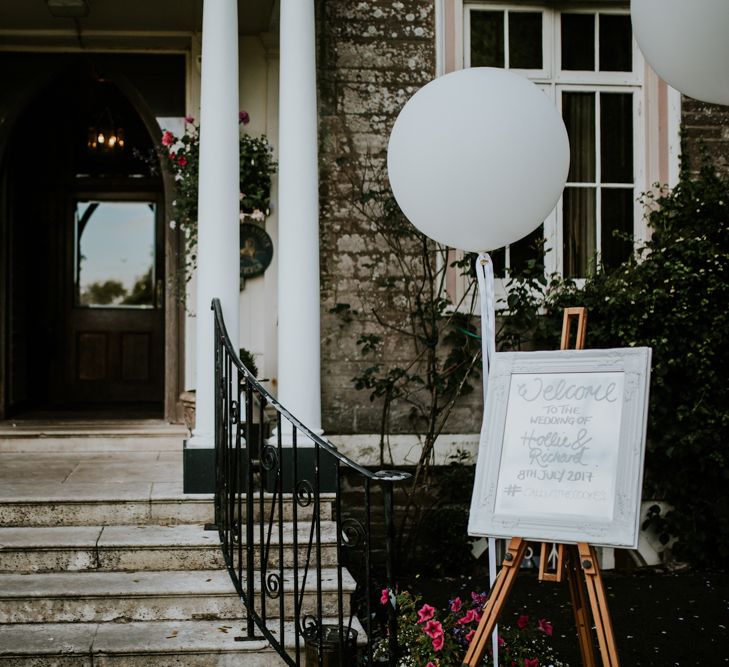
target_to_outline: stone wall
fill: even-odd
[[[359,183],[365,175],[383,169],[390,130],[401,108],[412,95],[435,76],[435,25],[433,0],[317,0],[317,12],[320,157],[322,377],[322,426],[327,433],[379,433],[381,406],[368,400],[368,392],[354,389],[352,378],[374,360],[360,357],[356,342],[362,331],[383,331],[368,314],[363,300],[376,303],[379,315],[385,319],[397,309],[396,296],[375,284],[377,277],[386,274],[393,257],[357,206]],[[378,360],[386,364],[399,359],[406,352],[397,337],[389,336]],[[346,304],[361,314],[349,324],[330,311],[338,304]],[[397,420],[402,431],[408,428],[406,421]]]

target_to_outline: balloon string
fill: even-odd
[[[485,406],[488,390],[488,373],[495,351],[495,308],[493,263],[488,253],[481,253],[477,260],[477,274],[480,297],[480,309],[482,324],[482,348],[483,374],[484,400]]]
[[[488,253],[482,253],[478,256],[476,269],[480,298],[480,306],[482,335],[481,339],[482,347],[484,417],[485,421],[485,408],[488,392],[488,373],[495,354],[495,308],[493,263]],[[491,589],[493,588],[496,576],[496,540],[492,537],[488,537],[489,577]],[[494,626],[492,637],[493,664],[498,666],[498,626]],[[481,428],[483,434],[486,428]]]

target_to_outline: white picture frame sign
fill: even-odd
[[[528,540],[564,543],[586,542],[598,546],[637,548],[651,360],[651,348],[621,348],[617,349],[502,353],[495,354],[490,371],[484,423],[482,430],[468,528],[469,535],[509,538],[518,536]]]

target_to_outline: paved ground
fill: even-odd
[[[15,499],[87,499],[112,498],[117,500],[182,496],[182,445],[186,429],[149,420],[130,423],[87,423],[3,422],[0,426],[0,500]]]

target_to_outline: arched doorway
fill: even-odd
[[[5,257],[5,405],[8,412],[41,416],[72,412],[90,415],[162,417],[165,394],[165,301],[164,200],[162,178],[148,168],[154,143],[140,116],[113,80],[101,77],[92,67],[76,68],[44,89],[21,114],[10,136],[5,155],[5,221],[8,252]]]

